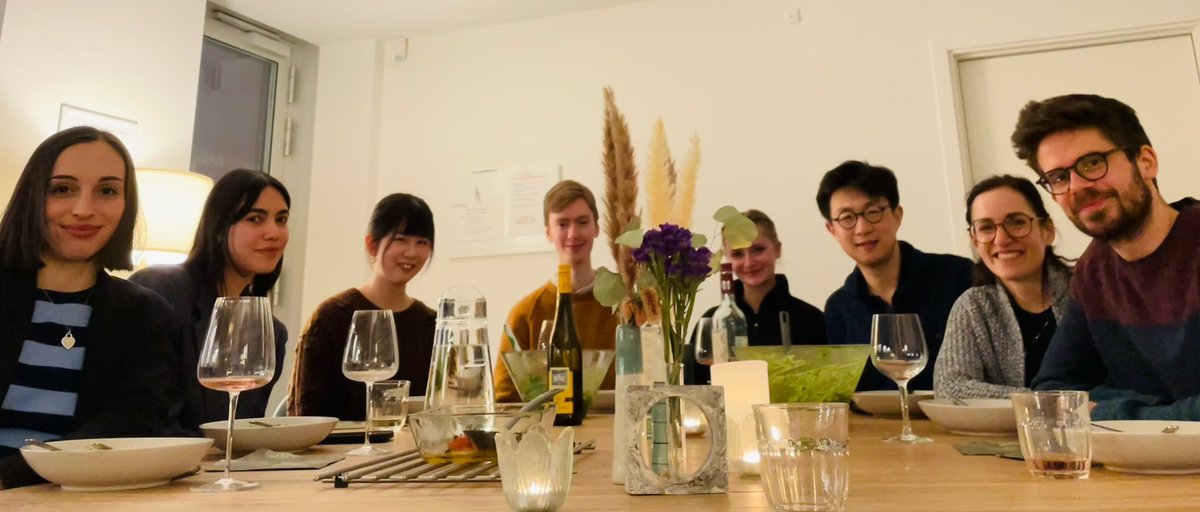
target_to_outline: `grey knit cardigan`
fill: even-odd
[[[935,394],[941,398],[1007,398],[1010,393],[1025,390],[1025,360],[1023,340],[1008,294],[998,281],[992,285],[983,285],[970,288],[955,302],[948,319],[944,340],[936,361],[934,379]],[[1048,283],[1055,322],[1060,322],[1067,305],[1070,270],[1050,265]],[[1038,343],[1050,343],[1049,337]]]

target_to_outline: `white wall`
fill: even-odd
[[[959,164],[943,162],[941,119],[935,94],[933,47],[963,48],[1200,18],[1200,4],[1187,0],[1088,0],[987,2],[794,1],[660,0],[533,21],[413,39],[405,62],[391,62],[378,41],[361,41],[323,47],[310,255],[304,301],[307,306],[363,279],[363,254],[357,248],[371,203],[388,192],[407,191],[426,198],[437,213],[439,241],[432,267],[414,282],[410,292],[432,305],[443,289],[454,284],[475,284],[492,304],[493,336],[512,303],[550,275],[555,262],[552,253],[460,259],[451,258],[449,203],[456,173],[508,163],[561,162],[565,175],[601,191],[602,86],[611,85],[628,119],[640,162],[654,117],[663,116],[673,148],[680,153],[693,131],[701,136],[704,153],[696,210],[700,232],[712,232],[711,211],[724,204],[762,209],[776,219],[785,248],[781,269],[789,275],[794,294],[820,307],[853,266],[827,234],[813,200],[821,174],[846,159],[864,159],[893,168],[899,176],[906,214],[901,237],[928,251],[954,252],[951,232],[962,227],[952,216],[947,177]],[[610,264],[603,241],[594,251],[596,264]],[[701,303],[715,303],[715,284],[709,284]],[[379,112],[379,125],[363,124]],[[799,7],[802,22],[789,19]],[[382,95],[373,89],[382,75]]]
[[[781,268],[791,279],[794,294],[820,307],[853,266],[825,231],[814,201],[819,176],[845,159],[864,159],[893,168],[899,176],[906,215],[900,236],[929,251],[954,252],[951,232],[961,227],[952,217],[946,175],[960,172],[942,159],[942,130],[935,97],[932,47],[970,47],[1200,18],[1200,4],[1184,0],[1143,2],[1075,0],[1046,3],[1034,0],[994,3],[952,1],[888,2],[661,0],[534,21],[413,39],[405,62],[388,61],[375,40],[322,47],[322,93],[318,103],[318,161],[324,147],[340,149],[315,166],[314,192],[331,186],[339,198],[313,199],[314,216],[330,219],[326,227],[314,219],[309,251],[323,263],[311,266],[305,284],[305,305],[361,280],[363,253],[344,249],[360,237],[369,205],[386,193],[403,190],[425,197],[437,213],[439,241],[432,267],[414,282],[410,292],[429,303],[452,284],[474,284],[489,298],[494,334],[512,303],[550,275],[555,260],[551,253],[459,259],[451,258],[449,205],[456,173],[507,163],[561,162],[565,177],[579,180],[601,193],[602,86],[612,85],[630,126],[640,165],[654,117],[662,116],[677,154],[693,131],[701,136],[704,153],[696,210],[700,232],[713,231],[707,215],[723,204],[762,209],[776,219],[785,250]],[[344,72],[324,68],[334,54],[352,67]],[[610,264],[603,241],[593,252],[597,264]],[[377,168],[366,153],[374,136],[379,138]],[[379,127],[362,125],[373,109],[381,113]],[[380,73],[383,81],[377,105],[370,102]],[[710,285],[701,302],[715,302],[715,285]],[[363,193],[360,187],[374,180],[378,186]],[[326,97],[340,97],[339,105],[326,104]],[[799,7],[801,23],[789,18]]]
[[[205,1],[201,0],[106,0],[102,3],[88,0],[8,0],[3,13],[3,38],[0,42],[0,132],[0,201],[6,201],[29,155],[43,139],[57,131],[61,103],[138,121],[138,138],[133,158],[137,166],[179,169],[189,168]]]
[[[363,242],[368,217],[373,205],[379,148],[378,96],[380,44],[372,39],[321,46],[319,50],[320,68],[318,73],[310,205],[302,304],[305,317],[324,299],[342,290],[365,283],[369,268]]]

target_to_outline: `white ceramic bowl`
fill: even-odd
[[[1011,399],[962,399],[968,406],[956,405],[949,399],[922,400],[919,405],[929,419],[953,433],[965,435],[981,435],[1010,436],[1016,434],[1016,422]]]
[[[234,453],[246,453],[264,448],[278,452],[293,452],[302,451],[322,441],[331,432],[338,420],[332,417],[296,416],[292,417],[250,418],[235,420],[233,446]],[[227,420],[203,423],[200,427],[205,436],[213,439],[217,448],[224,450],[226,446]]]
[[[1093,428],[1090,436],[1092,447],[1093,461],[1103,464],[1106,469],[1126,472],[1156,474],[1189,474],[1200,473],[1200,422],[1176,421],[1126,420],[1122,421],[1099,421],[1095,424],[1117,429],[1123,432],[1114,432]],[[1175,433],[1164,433],[1163,429],[1171,424],[1179,428]]]
[[[32,445],[23,446],[19,451],[34,471],[47,480],[60,485],[64,490],[101,491],[137,489],[162,485],[171,479],[194,471],[214,441],[210,438],[106,438],[56,441],[47,443],[62,450],[52,451]],[[108,450],[88,450],[92,443],[101,443],[112,448]]]
[[[899,390],[878,390],[876,391],[862,391],[854,393],[853,402],[858,408],[873,415],[882,416],[901,416]],[[915,390],[909,392],[909,398],[908,402],[910,415],[921,416],[921,410],[917,407],[918,402],[934,398],[934,392],[927,390]]]

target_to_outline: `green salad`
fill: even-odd
[[[838,346],[792,346],[786,350],[780,346],[739,347],[735,349],[738,360],[761,360],[767,363],[771,403],[819,402],[849,402],[864,368],[870,347],[865,345],[843,345]]]

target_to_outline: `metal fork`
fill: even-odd
[[[26,445],[34,445],[49,451],[63,451],[59,448],[37,439],[30,438],[25,440]]]

